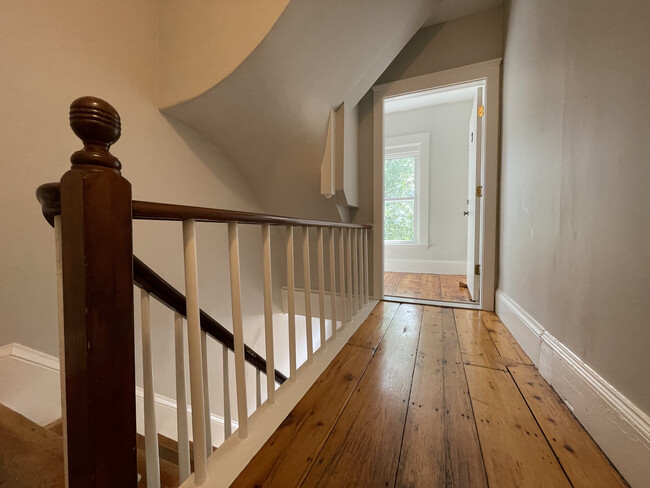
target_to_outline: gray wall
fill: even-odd
[[[650,29],[650,3],[644,0],[612,1],[550,1],[514,0],[506,12],[506,36],[504,60],[499,288],[597,372],[646,412],[650,411],[650,319],[650,301],[647,296],[650,271],[650,207],[648,203],[650,139],[646,132],[650,125]]]

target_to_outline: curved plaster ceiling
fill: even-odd
[[[295,0],[290,3],[262,42],[230,75],[198,97],[165,109],[164,113],[171,115],[202,133],[224,152],[239,168],[269,212],[302,217],[340,219],[333,199],[329,201],[320,196],[320,166],[325,143],[329,112],[343,102],[353,108],[378,77],[430,15],[436,3],[429,0],[354,0]]]

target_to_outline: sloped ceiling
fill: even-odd
[[[252,53],[227,77],[201,95],[163,110],[206,136],[238,166],[268,212],[295,216],[336,220],[340,219],[334,200],[327,200],[320,195],[320,166],[323,155],[329,111],[344,102],[354,107],[407,42],[431,15],[440,0],[354,0],[294,0],[289,3],[271,30]]]

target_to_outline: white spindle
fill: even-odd
[[[304,288],[305,315],[306,325],[307,355],[307,362],[310,363],[313,361],[313,345],[312,322],[311,299],[311,287],[310,264],[309,241],[309,227],[305,226],[303,234],[303,266]]]
[[[265,330],[266,360],[267,394],[267,400],[269,404],[275,403],[275,376],[274,355],[273,332],[272,290],[271,259],[271,249],[270,224],[262,224],[263,242],[263,256],[264,278],[264,296]]]
[[[236,383],[237,405],[239,428],[239,435],[242,440],[248,436],[248,421],[246,386],[245,371],[245,363],[243,329],[241,302],[240,262],[239,253],[238,224],[235,222],[229,222],[228,226],[230,265],[230,275],[232,306],[233,334],[234,338],[235,368]]]
[[[223,383],[224,413],[224,440],[230,437],[232,433],[231,404],[230,399],[230,386],[229,365],[228,348],[222,344],[222,361]]]
[[[178,449],[179,471],[179,480],[181,483],[191,475],[190,464],[189,437],[187,417],[187,404],[185,374],[185,351],[183,328],[183,317],[177,312],[175,312],[174,319],[175,343],[176,386],[177,414]]]
[[[55,254],[57,286],[57,296],[58,312],[57,317],[58,321],[59,341],[60,378],[61,396],[61,407],[63,426],[63,452],[66,480],[67,478],[68,463],[67,456],[67,425],[66,402],[66,391],[65,384],[66,380],[65,363],[64,319],[63,302],[62,252],[61,216],[57,214],[54,218],[55,244]]]
[[[319,307],[320,329],[321,348],[324,348],[326,343],[325,311],[324,278],[324,260],[323,237],[323,228],[318,226],[318,235],[317,258],[319,293]]]
[[[353,273],[352,248],[352,229],[347,229],[347,267],[346,265],[349,303],[351,317],[356,314],[356,310],[354,306],[354,288],[352,278]]]
[[[345,275],[346,277],[345,268],[344,236],[344,229],[340,227],[339,232],[339,282],[340,294],[342,309],[342,328],[344,327],[348,319],[347,304],[345,296]]]
[[[358,313],[359,308],[359,291],[358,254],[358,234],[357,229],[352,229],[352,242],[353,264],[353,292],[354,300],[353,298],[354,313]]]
[[[206,442],[203,382],[202,377],[203,364],[202,359],[199,298],[198,293],[198,265],[196,241],[196,222],[192,220],[184,220],[183,228],[186,299],[188,330],[188,342],[190,377],[190,385],[192,412],[192,427],[194,446],[195,483],[200,486],[207,478],[207,457],[205,448]]]
[[[296,342],[295,319],[295,284],[294,261],[294,235],[293,226],[286,226],[287,237],[286,250],[287,272],[288,300],[289,355],[290,369],[290,382],[296,382]]]
[[[256,407],[258,408],[260,407],[262,402],[261,383],[261,374],[260,370],[256,368],[255,370],[256,372]]]
[[[149,294],[146,290],[141,290],[141,317],[142,339],[143,376],[144,396],[145,443],[146,475],[147,473],[147,488],[160,488],[160,469],[159,462],[158,437],[156,426],[155,403],[153,377],[153,362],[151,340],[150,309],[150,303]]]
[[[358,255],[359,259],[358,263],[359,275],[359,308],[363,308],[364,303],[365,293],[364,267],[363,248],[364,248],[363,241],[363,231],[358,229]]]
[[[336,294],[335,259],[334,228],[332,227],[329,234],[329,278],[331,298],[330,302],[331,310],[331,317],[332,337],[335,338],[337,330],[336,305]]]
[[[206,332],[202,330],[201,335],[202,361],[202,367],[204,408],[205,416],[206,448],[208,458],[212,453],[211,411],[210,408],[208,372],[207,336]]]
[[[364,232],[364,270],[365,292],[364,303],[367,304],[369,303],[369,253],[368,234],[368,230],[364,228],[363,234]]]

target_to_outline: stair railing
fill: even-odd
[[[274,367],[272,296],[271,226],[284,227],[286,235],[286,259],[289,343],[289,384],[295,382],[298,373],[296,335],[296,303],[294,241],[295,228],[301,228],[304,282],[304,304],[306,323],[307,363],[311,363],[315,352],[312,331],[310,228],[317,229],[317,273],[320,350],[369,303],[368,252],[368,226],[131,200],[131,184],[121,176],[121,164],[110,152],[110,146],[120,138],[120,116],[110,104],[92,96],[75,100],[70,106],[70,125],[85,146],[71,156],[72,167],[58,182],[40,186],[37,193],[44,215],[55,228],[57,264],[66,479],[68,487],[96,487],[137,486],[136,447],[136,421],[133,284],[140,288],[145,412],[145,437],[148,487],[160,487],[151,344],[150,297],[174,311],[179,460],[180,483],[190,475],[189,436],[186,416],[184,318],[187,325],[194,469],[191,486],[202,486],[208,478],[208,458],[212,453],[206,350],[208,337],[222,344],[224,387],[224,438],[231,434],[228,350],[234,351],[239,438],[248,437],[248,405],[245,371],[246,361],[256,369],[256,407],[262,405],[261,374],[266,376],[267,403],[274,404],[276,388],[288,379]],[[228,231],[233,330],[232,334],[199,308],[196,222],[227,223]],[[186,298],[135,256],[132,250],[132,219],[182,221]],[[254,225],[261,227],[263,263],[265,360],[244,344],[239,249],[239,226]],[[330,301],[329,310],[330,334],[328,338],[324,257],[327,252],[329,264]],[[337,307],[336,263],[338,259],[339,298]]]

